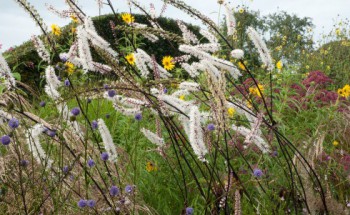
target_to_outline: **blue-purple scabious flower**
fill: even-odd
[[[19,125],[19,121],[15,118],[11,118],[13,119],[10,119],[8,123],[9,127],[11,127],[13,129],[17,128]]]
[[[105,116],[107,119],[110,118],[110,114],[106,114]]]
[[[96,205],[96,201],[94,200],[87,200],[87,206],[91,208],[92,208]]]
[[[87,206],[87,201],[83,199],[80,199],[77,204],[78,204],[78,207],[83,208]]]
[[[186,215],[192,215],[194,213],[194,209],[191,207],[187,207],[186,210]]]
[[[80,109],[77,107],[73,108],[71,111],[72,115],[76,116],[80,114]]]
[[[257,168],[256,167],[253,171],[254,176],[257,177],[261,177],[263,174],[262,170]]]
[[[26,167],[28,166],[29,162],[28,160],[21,160],[20,163],[21,166]]]
[[[11,141],[11,138],[7,135],[5,135],[1,137],[1,143],[4,145],[9,145]]]
[[[65,87],[66,86],[70,86],[70,82],[67,78],[64,82]]]
[[[166,89],[165,87],[163,90],[163,94],[164,92],[166,94],[168,91],[167,87]]]
[[[87,98],[87,102],[88,104],[91,103],[92,100],[89,98]]]
[[[101,158],[103,161],[107,161],[109,158],[109,154],[107,152],[103,152],[102,154],[101,152]]]
[[[47,130],[47,134],[51,137],[54,137],[56,135],[56,131],[54,130]]]
[[[120,192],[118,187],[116,186],[112,186],[109,190],[111,196],[115,196],[119,195],[119,191]]]
[[[39,107],[45,107],[46,106],[46,102],[45,101],[41,101],[39,105],[41,106]]]
[[[138,121],[142,120],[142,114],[141,113],[137,113],[136,115],[135,113],[135,119]]]
[[[94,130],[98,128],[98,122],[95,120],[93,120],[91,124],[92,129],[94,129]]]
[[[69,169],[69,167],[68,166],[64,166],[63,169],[63,173],[66,173],[64,174],[68,173]]]
[[[104,89],[109,89],[109,85],[105,84],[104,83],[104,87],[103,85]]]
[[[128,184],[125,188],[125,192],[127,193],[131,193],[133,190],[133,186],[129,185]]]
[[[90,168],[96,165],[95,164],[95,163],[93,159],[89,159],[87,163]]]
[[[215,125],[211,123],[207,125],[207,129],[210,131],[214,131],[215,129]]]
[[[109,90],[108,92],[108,96],[112,98],[116,95],[116,91],[114,90]]]

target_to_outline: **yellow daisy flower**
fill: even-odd
[[[54,35],[59,36],[61,35],[61,29],[58,25],[54,24],[51,25],[52,32]]]
[[[128,13],[124,13],[123,15],[122,13],[122,19],[125,23],[129,24],[134,22],[135,18],[134,20],[134,16],[132,16],[132,15]]]
[[[70,62],[66,62],[65,64],[67,73],[69,74],[67,75],[72,75],[74,73],[75,69],[75,68],[74,64]]]
[[[283,66],[283,64],[281,60],[279,61],[278,61],[276,65],[277,69],[281,70]]]
[[[78,19],[75,15],[71,15],[70,17],[71,19],[74,23],[78,23]]]
[[[126,56],[125,57],[128,62],[130,65],[134,65],[135,63],[135,57],[133,53],[129,54]]]
[[[153,171],[157,171],[157,167],[151,162],[147,162],[146,165],[146,170],[149,172]]]
[[[181,100],[185,100],[185,95],[180,95],[179,98]]]
[[[163,56],[162,63],[164,68],[169,71],[173,69],[175,66],[175,64],[173,60],[173,57],[169,56],[165,56],[164,58]]]
[[[335,140],[334,140],[332,144],[334,145],[332,146],[336,146],[335,147],[339,145],[339,142]]]
[[[233,117],[236,111],[233,107],[230,107],[230,109],[229,107],[227,111],[229,116],[232,117]]]

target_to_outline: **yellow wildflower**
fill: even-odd
[[[310,66],[308,65],[307,64],[305,68],[307,69],[310,69]]]
[[[125,23],[129,24],[134,22],[135,18],[134,20],[134,16],[132,16],[132,15],[128,13],[124,13],[123,15],[122,13],[122,19]]]
[[[146,165],[146,170],[149,172],[153,171],[157,171],[157,167],[151,162],[147,162]]]
[[[334,140],[332,144],[334,145],[332,146],[336,146],[335,147],[339,145],[339,142],[335,140]]]
[[[61,30],[59,26],[55,24],[52,24],[51,26],[52,32],[54,35],[59,36],[61,35]]]
[[[229,116],[232,117],[233,117],[236,111],[233,107],[230,107],[230,109],[229,107],[227,111]]]
[[[250,87],[249,90],[250,94],[255,95],[259,97],[263,97],[262,96],[261,92],[262,94],[264,90],[264,86],[260,84],[258,84],[258,87]],[[259,90],[260,88],[260,92]]]
[[[74,23],[78,23],[78,19],[75,15],[71,15],[70,17]]]
[[[241,14],[245,12],[244,8],[240,8],[239,10],[239,14],[240,12]]]
[[[281,60],[279,61],[278,61],[276,65],[277,69],[281,70],[283,66],[283,64]]]
[[[67,73],[69,74],[67,75],[72,75],[74,73],[75,69],[75,68],[74,64],[70,62],[66,62],[65,64]]]
[[[169,71],[173,69],[175,66],[175,64],[173,60],[173,57],[169,56],[165,56],[164,58],[163,56],[162,63],[165,69]]]
[[[250,109],[252,109],[252,107],[253,107],[251,102],[247,100],[246,102],[246,106]]]
[[[125,56],[125,57],[128,62],[130,65],[134,65],[135,63],[135,57],[133,53],[131,53]]]
[[[179,98],[181,100],[185,100],[185,95],[180,95]]]
[[[340,36],[341,32],[341,31],[338,27],[335,32],[337,36]]]
[[[244,71],[246,71],[245,67],[244,66],[241,62],[238,62],[238,67]]]
[[[71,32],[74,34],[76,32],[76,28],[72,27],[74,28],[71,28]]]

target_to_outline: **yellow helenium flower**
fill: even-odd
[[[134,16],[132,16],[132,15],[128,13],[124,13],[123,15],[122,13],[122,19],[125,23],[129,24],[134,22],[135,18],[134,20]]]
[[[227,111],[229,116],[232,117],[233,117],[236,111],[233,107],[230,107],[230,109],[229,107]]]
[[[52,32],[54,35],[59,36],[61,35],[61,30],[59,26],[55,24],[52,24],[51,26]]]
[[[71,15],[70,17],[74,23],[78,23],[78,19],[75,15]]]
[[[164,58],[163,56],[162,63],[164,68],[169,71],[173,69],[175,66],[175,64],[173,60],[173,57],[169,56],[165,56]]]
[[[278,61],[276,65],[277,69],[281,70],[283,66],[283,64],[281,60],[279,61]]]
[[[264,89],[264,86],[260,84],[258,84],[258,87],[250,87],[249,90],[250,94],[255,95],[259,97],[262,97],[262,95],[260,94],[263,93]],[[260,88],[260,91],[259,90]],[[261,91],[261,93],[260,92]]]
[[[74,73],[75,69],[75,68],[74,64],[70,62],[66,62],[65,64],[67,73],[70,75],[72,75]]]
[[[244,66],[241,62],[238,62],[238,67],[241,69],[245,71],[246,70]]]
[[[339,142],[335,140],[334,140],[332,144],[334,145],[332,146],[336,146],[335,147],[339,145]]]
[[[179,98],[181,100],[185,100],[185,95],[180,95]]]
[[[147,162],[146,165],[146,169],[148,172],[155,171],[157,170],[157,166],[156,168],[155,165],[151,162]]]
[[[345,97],[344,92],[343,94],[343,89],[338,89],[337,92],[339,96],[344,97]]]
[[[129,54],[126,56],[125,57],[128,62],[130,65],[134,65],[135,63],[135,57],[133,53]]]

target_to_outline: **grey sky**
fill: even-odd
[[[328,32],[332,28],[333,24],[341,19],[350,18],[350,0],[280,0],[240,0],[234,1],[230,0],[230,4],[234,7],[241,5],[245,5],[254,10],[259,10],[262,15],[284,10],[302,17],[311,17],[316,27],[315,34],[318,35],[324,32]],[[3,44],[2,51],[12,46],[20,44],[29,39],[31,35],[40,33],[39,29],[35,25],[33,21],[25,11],[17,5],[14,0],[0,0],[0,44]],[[64,25],[70,21],[58,17],[47,11],[44,5],[46,3],[54,5],[58,9],[67,9],[63,0],[28,0],[31,4],[35,6],[49,27],[53,23],[60,25]],[[216,0],[183,0],[187,3],[201,11],[215,21],[218,21],[218,15],[219,7]],[[80,0],[80,4],[84,5],[83,9],[89,16],[97,16],[99,13],[95,0]],[[199,24],[199,22],[189,17],[176,9],[169,6],[165,15],[174,18],[179,18],[194,24]],[[126,0],[111,0],[115,7],[121,12],[128,11]],[[152,1],[155,5],[157,12],[159,12],[163,3],[159,0],[138,0],[148,8]],[[102,14],[110,12],[105,5]]]

